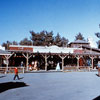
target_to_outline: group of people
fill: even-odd
[[[31,62],[33,63],[29,65],[29,70],[38,70],[37,65],[37,61],[33,62]],[[14,81],[17,77],[18,81],[20,79],[18,73],[18,68],[16,67],[15,66],[14,71],[15,74],[13,79]],[[21,68],[23,66],[23,62],[21,62]]]
[[[33,60],[32,64],[29,64],[29,68],[30,72],[32,70],[38,70],[37,63],[37,61],[34,62]]]
[[[15,67],[14,72],[15,74],[13,79],[15,80],[17,77],[18,81],[20,79],[18,73],[18,69],[19,68]],[[100,62],[99,60],[97,65],[98,73],[99,78],[100,76]],[[34,67],[37,67],[37,62],[35,62],[33,63],[32,61],[32,65],[34,65]],[[58,67],[59,67],[59,63],[58,62],[57,68],[56,70],[60,69]],[[29,66],[30,68],[32,67],[30,66]]]

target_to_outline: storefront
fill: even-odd
[[[63,71],[69,67],[69,66],[74,67],[77,69],[78,69],[86,67],[90,67],[92,69],[96,68],[96,65],[99,59],[100,55],[99,50],[97,49],[91,49],[90,47],[90,49],[86,47],[78,48],[69,48],[65,47],[65,48],[54,46],[49,47],[45,46],[44,47],[42,46],[16,46],[12,45],[11,47],[10,45],[10,49],[9,51],[13,54],[10,58],[9,61],[9,63],[10,61],[9,66],[17,66],[21,67],[21,63],[23,63],[23,68],[24,66],[25,70],[29,71],[30,69],[30,71],[35,70],[46,70],[44,71],[52,70],[56,70],[57,64],[59,63],[60,70]]]

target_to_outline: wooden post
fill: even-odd
[[[45,55],[45,71],[47,71],[47,55]]]
[[[59,56],[62,60],[62,71],[64,71],[64,60],[66,56],[61,56],[60,54]]]
[[[29,65],[28,60],[29,60],[28,56],[29,56],[27,52],[26,57],[26,62],[27,72],[29,68],[28,67],[28,63]]]
[[[28,67],[29,63],[29,59],[32,55],[29,56],[29,53],[26,53],[26,56],[25,54],[21,54],[26,58],[26,69],[28,72],[29,67],[28,69],[29,65]]]
[[[62,71],[64,71],[64,58],[62,58]]]
[[[24,72],[24,66],[23,68],[23,74]]]
[[[47,59],[49,58],[49,54],[48,57],[45,53],[45,55],[41,55],[44,57],[45,61],[45,71],[47,71],[47,64],[48,66]]]
[[[92,70],[94,66],[93,67],[94,64],[93,59],[94,61],[94,57],[90,57],[92,62],[91,63]]]
[[[6,61],[6,68],[5,75],[8,71],[9,59],[14,53],[10,54],[12,55],[5,55]]]
[[[9,59],[8,61],[9,57],[7,54],[6,59],[6,74],[8,71],[8,67]]]
[[[79,56],[75,58],[77,58],[77,71],[79,68],[79,61],[80,57]]]

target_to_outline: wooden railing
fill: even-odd
[[[91,71],[92,67],[91,69],[91,66],[64,66],[64,71]]]
[[[79,70],[88,71],[89,71],[93,68],[90,66],[79,66]]]
[[[0,73],[6,73],[4,74],[9,73],[14,73],[14,68],[16,67],[7,67],[9,68],[5,67],[0,67]],[[17,67],[18,69],[19,74],[20,73],[24,73],[25,69],[24,67]]]
[[[76,66],[64,66],[64,71],[91,71],[92,69],[92,67],[90,66],[78,66],[80,67]],[[0,67],[0,73],[6,73],[4,74],[9,73],[14,73],[14,68],[16,67],[11,66],[10,67],[6,68],[8,67]],[[17,67],[18,69],[19,74],[20,73],[24,73],[26,69],[24,68],[26,67]]]
[[[64,71],[78,71],[78,70],[77,66],[64,66]]]

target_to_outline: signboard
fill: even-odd
[[[83,53],[83,50],[80,50],[76,49],[75,48],[74,53]]]
[[[33,52],[33,48],[31,47],[9,47],[9,50],[13,50],[20,51],[28,51]]]

